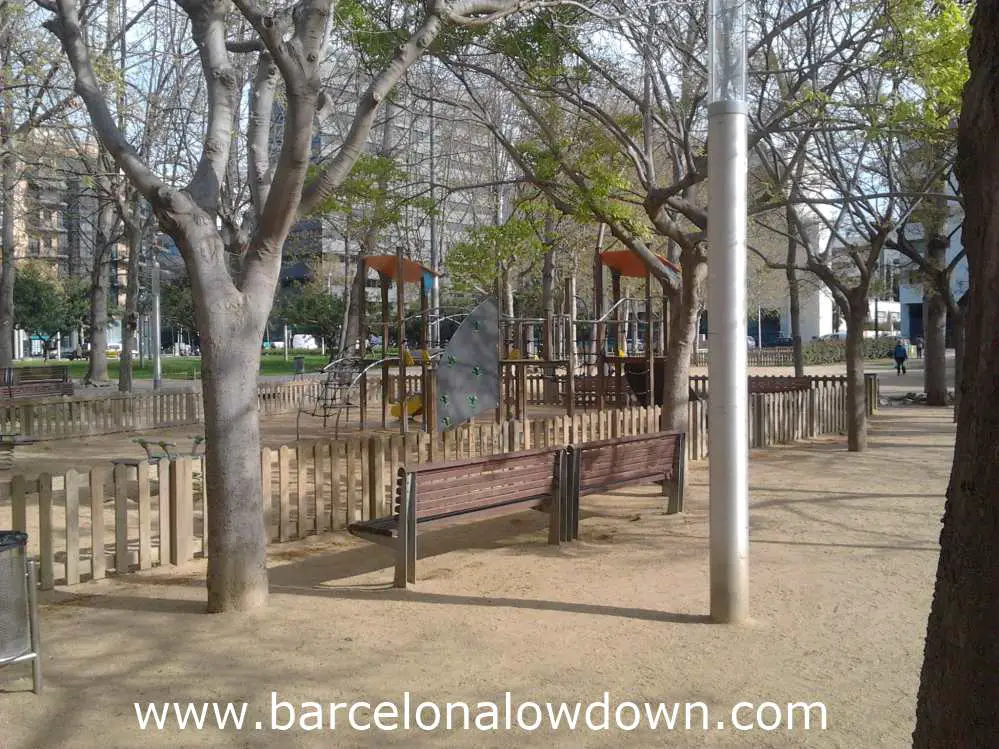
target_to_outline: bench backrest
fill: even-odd
[[[6,369],[5,384],[16,386],[20,384],[48,382],[59,383],[69,382],[69,367],[56,365],[55,366],[21,367]]]
[[[440,519],[523,502],[540,505],[551,496],[563,451],[557,447],[517,452],[496,456],[445,463],[424,465],[400,472],[403,481],[406,473],[413,477],[415,484],[417,520]]]
[[[748,378],[749,382],[749,393],[774,393],[810,390],[812,386],[812,380],[808,377],[778,376],[753,376]]]
[[[678,432],[659,432],[653,434],[619,438],[581,444],[574,447],[579,459],[579,490],[581,495],[594,493],[616,486],[631,483],[645,479],[661,479],[675,481],[683,446],[683,434]]]

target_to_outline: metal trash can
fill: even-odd
[[[34,688],[36,694],[41,688],[41,678],[37,608],[35,563],[26,559],[27,534],[19,531],[0,530],[0,666],[32,660]]]
[[[303,376],[305,372],[305,357],[301,355],[296,355],[293,359],[293,372],[294,376]]]

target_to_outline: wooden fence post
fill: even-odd
[[[54,542],[52,516],[53,484],[52,476],[43,472],[38,478],[39,495],[39,546],[40,568],[40,588],[48,591],[54,587]]]
[[[307,491],[308,477],[308,459],[312,452],[307,445],[300,443],[296,446],[296,496],[297,517],[296,530],[297,538],[304,538],[306,534],[308,507],[308,495]]]
[[[268,542],[275,540],[278,536],[278,522],[273,509],[273,482],[272,469],[273,451],[265,446],[261,451],[260,459],[262,499],[264,519]]]
[[[139,541],[138,566],[140,570],[146,570],[152,568],[152,545],[150,479],[149,463],[143,459],[137,465],[137,477],[138,495],[137,499],[138,509]]]
[[[291,450],[289,446],[283,445],[279,448],[278,455],[279,506],[278,540],[283,542],[291,539],[290,530],[290,472]]]
[[[67,585],[74,585],[80,582],[79,564],[80,560],[79,517],[79,491],[82,483],[80,474],[76,471],[71,469],[65,475],[65,527],[66,549],[65,576]]]
[[[385,464],[385,443],[381,437],[373,436],[368,439],[368,464],[369,478],[368,483],[370,492],[368,498],[368,516],[372,519],[380,517],[385,503],[385,484],[384,480]]]
[[[127,511],[128,491],[128,466],[119,462],[114,466],[113,473],[114,501],[115,569],[117,573],[127,573],[130,569],[128,550],[128,515]]]
[[[171,537],[170,560],[173,565],[183,564],[193,558],[193,480],[191,459],[182,457],[170,462],[170,532]]]

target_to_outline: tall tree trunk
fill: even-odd
[[[963,243],[967,253],[970,283],[964,323],[965,340],[961,379],[962,396],[959,413],[953,467],[947,492],[935,589],[928,625],[913,739],[913,749],[999,746],[999,602],[999,388],[999,306],[995,302],[995,289],[999,287],[999,215],[994,208],[999,199],[999,153],[995,146],[995,132],[999,125],[999,83],[994,74],[999,65],[999,1],[983,0],[977,4],[971,23],[970,71],[958,127],[957,173],[965,203]]]
[[[128,259],[125,306],[122,322],[122,344],[118,386],[119,392],[130,393],[133,387],[132,364],[132,350],[137,341],[136,334],[138,326],[138,280],[139,258],[143,234],[141,223],[129,222],[127,226]]]
[[[107,346],[106,328],[108,321],[109,265],[116,233],[116,215],[113,208],[109,203],[100,208],[91,279],[89,323],[90,327],[90,343],[89,364],[85,379],[86,385],[102,385],[108,383]]]
[[[924,285],[924,385],[927,405],[938,406],[946,405],[947,390],[946,373],[946,329],[947,301],[949,278],[946,273],[946,253],[948,246],[947,237],[935,234],[930,237],[927,247],[927,261],[931,267],[931,281]]]
[[[0,368],[12,367],[14,351],[14,288],[16,272],[14,228],[14,192],[16,184],[16,174],[13,154],[8,154],[0,164],[2,172],[2,243],[2,269],[0,269]]]
[[[363,257],[376,253],[382,226],[382,216],[389,186],[388,175],[384,170],[378,177],[376,197],[371,209],[370,221],[358,240],[360,248],[350,293],[350,305],[347,312],[346,351],[347,356],[353,351],[354,342],[359,340],[366,332],[360,330],[361,308],[367,301],[366,288],[367,272]],[[385,118],[382,125],[381,141],[377,156],[384,158],[391,158],[394,151],[391,140],[392,129],[396,113],[397,105],[390,101],[385,104]],[[360,350],[365,348],[363,341]]]
[[[0,237],[2,268],[0,272],[0,367],[7,368],[13,365],[14,303],[15,260],[14,241],[14,209],[17,180],[15,153],[15,144],[12,138],[14,119],[12,90],[9,84],[12,75],[11,56],[11,24],[0,21],[0,103],[0,182],[0,220],[2,224],[2,233]]]
[[[209,316],[204,309],[198,316],[202,350],[202,381],[205,415],[207,493],[212,499],[208,507],[209,542],[207,579],[209,612],[249,610],[263,604],[267,596],[266,544],[260,541],[266,537],[262,504],[257,397],[257,376],[259,368],[259,345],[263,332],[263,322],[239,320],[234,312],[227,316],[214,309]]]
[[[868,313],[866,295],[857,294],[850,298],[848,309],[846,312],[847,322],[846,355],[847,383],[847,408],[848,450],[855,452],[865,450],[867,445],[867,427],[864,376],[864,361],[863,332]]]
[[[92,282],[90,290],[90,310],[89,314],[90,342],[89,362],[85,380],[86,385],[102,385],[108,382],[107,347],[107,338],[106,329],[108,317],[108,292],[109,280],[106,273],[100,273],[95,271],[92,276]],[[95,263],[100,267],[107,265],[95,258]]]
[[[543,259],[542,282],[542,304],[545,323],[542,330],[543,336],[542,344],[545,358],[552,359],[554,348],[554,338],[553,321],[555,313],[555,298],[554,289],[555,279],[554,256],[554,247],[549,243],[549,248],[545,253]]]
[[[662,384],[663,402],[660,424],[660,429],[687,432],[689,417],[689,368],[697,333],[698,314],[696,309],[691,309],[685,304],[670,304],[671,310],[675,310],[670,319],[670,344],[665,356],[664,375]]]
[[[801,335],[800,302],[800,287],[796,268],[798,243],[793,237],[789,236],[785,266],[785,272],[788,284],[789,296],[789,311],[793,352],[792,352],[795,377],[805,377],[803,350]],[[788,226],[793,226],[793,206],[789,206],[787,210],[788,216]]]
[[[513,285],[511,279],[511,273],[509,267],[503,263],[502,272],[502,286],[504,290],[504,296],[503,313],[512,319],[515,315],[515,310]]]
[[[359,343],[361,352],[365,349],[365,343],[362,339],[364,331],[360,330],[362,305],[366,305],[366,268],[364,259],[368,252],[366,242],[359,242],[360,249],[357,257],[349,294],[349,307],[347,311],[346,331],[344,339],[345,348],[341,355],[349,356],[353,354],[355,341]]]
[[[703,304],[707,271],[706,260],[694,262],[687,258],[683,264],[684,278],[679,299],[670,299],[669,344],[665,355],[663,380],[661,384],[663,400],[660,429],[687,432],[689,419],[689,396],[690,390],[689,373],[690,363],[696,344],[700,314]]]
[[[555,278],[554,255],[555,255],[553,229],[550,219],[546,218],[545,228],[547,249],[543,258],[542,281],[542,301],[544,322],[542,326],[542,357],[549,360],[555,358],[554,337],[555,296],[554,291]],[[553,376],[543,378],[544,402],[549,403],[557,403],[556,380]]]

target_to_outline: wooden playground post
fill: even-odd
[[[359,427],[362,432],[365,428],[367,393],[367,375],[364,370],[367,347],[366,293],[362,293],[360,299],[355,302],[358,306],[358,337],[358,351],[361,364],[362,373],[359,385]],[[365,282],[361,287],[366,290],[367,268],[366,263],[361,259],[357,272],[363,274]],[[347,347],[352,346],[352,342],[347,341]]]
[[[648,373],[648,386],[647,407],[654,407],[656,403],[655,398],[655,354],[653,342],[652,288],[652,276],[650,272],[646,275],[645,294],[645,303],[647,323],[645,340],[646,358]]]
[[[420,284],[420,315],[421,379],[423,423],[423,431],[431,432],[432,401],[431,384],[431,369],[429,365],[429,300],[425,280],[421,275]]]
[[[621,276],[618,271],[612,270],[612,304],[614,305],[615,347],[614,367],[615,387],[615,405],[622,408],[624,404],[623,389],[623,356],[626,352],[626,344],[622,347],[623,340],[622,333],[622,312],[623,306],[619,304],[621,300]]]
[[[396,287],[397,301],[396,305],[397,341],[399,352],[399,378],[398,393],[400,412],[400,431],[404,436],[408,431],[408,405],[406,401],[406,342],[404,305],[405,301],[405,273],[403,251],[403,247],[399,245],[396,252]]]
[[[497,358],[497,405],[495,411],[495,421],[497,425],[502,424],[505,416],[505,401],[504,397],[505,387],[504,368],[502,362],[505,352],[505,336],[502,305],[503,297],[502,265],[497,260],[496,287],[497,317],[497,348],[496,352]]]
[[[574,275],[570,275],[565,281],[564,305],[567,316],[564,342],[567,373],[566,397],[567,401],[567,414],[571,419],[575,414],[575,383],[576,361],[575,329],[576,311],[576,280]]]
[[[389,331],[388,315],[389,303],[389,279],[386,274],[379,272],[379,278],[381,290],[382,349],[381,404],[381,424],[384,429],[387,425],[389,396],[390,398],[389,383],[390,370],[387,358]]]
[[[597,391],[596,404],[599,412],[604,412],[606,404],[605,400],[606,378],[605,366],[606,352],[606,326],[602,319],[604,314],[604,303],[603,264],[600,257],[600,247],[603,237],[604,225],[601,224],[594,260],[593,274],[594,280],[594,316],[597,321],[595,334]]]

